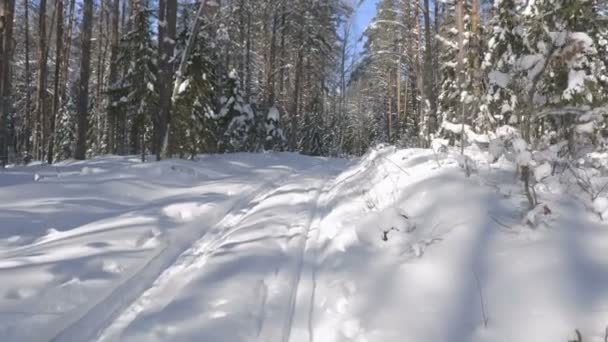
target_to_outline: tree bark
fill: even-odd
[[[8,118],[11,107],[11,100],[12,90],[11,77],[12,75],[10,62],[12,59],[14,45],[13,40],[13,28],[14,0],[5,0],[0,7],[0,159],[0,163],[3,169],[8,161],[8,147],[9,143],[8,130]]]
[[[40,0],[39,7],[39,21],[38,72],[37,93],[36,116],[34,137],[34,159],[39,160],[42,158],[43,142],[44,131],[43,133],[44,122],[47,116],[46,92],[47,74],[47,55],[48,51],[46,45],[47,38],[46,35],[46,0]]]
[[[77,104],[77,119],[78,123],[76,147],[75,152],[75,159],[82,160],[86,159],[87,143],[87,136],[89,124],[88,117],[89,87],[91,56],[91,45],[93,10],[93,0],[84,0],[84,6],[82,26],[82,37],[81,41],[82,51],[80,66],[80,75]]]
[[[172,99],[174,102],[177,95],[179,87],[183,81],[186,70],[187,64],[193,49],[203,17],[203,12],[208,0],[203,0],[200,5],[192,28],[190,34],[189,39],[186,45],[185,50],[183,54],[176,74],[177,78],[174,86]]]
[[[61,73],[62,77],[61,98],[61,104],[63,105],[66,103],[68,91],[69,71],[71,46],[72,44],[72,37],[73,27],[75,12],[75,0],[70,0],[69,8],[68,23],[67,30],[65,31],[64,42],[63,62],[62,65],[63,69]]]
[[[160,112],[156,122],[158,126],[155,130],[157,135],[154,143],[156,156],[157,160],[171,155],[169,142],[171,109],[172,105],[173,65],[170,61],[174,53],[175,46],[176,30],[177,0],[159,0],[159,50],[160,54],[159,63],[160,78],[159,91],[159,100]]]
[[[387,100],[388,98],[387,125],[387,140],[390,145],[392,142],[392,77],[392,73],[389,67],[387,74],[388,74]]]
[[[109,90],[115,85],[118,80],[118,64],[119,42],[119,21],[120,11],[119,0],[113,0],[111,7],[111,20],[110,35],[111,45],[108,87]],[[116,153],[117,118],[118,114],[114,105],[114,98],[110,97],[108,101],[108,107],[107,112],[108,122],[107,145],[108,153]]]
[[[60,105],[59,86],[60,88],[61,55],[63,48],[63,27],[64,23],[63,14],[63,0],[56,0],[57,25],[56,30],[56,44],[54,89],[53,98],[52,111],[49,124],[49,136],[47,154],[47,163],[52,164],[54,159],[55,129],[56,118],[59,110]]]
[[[25,88],[26,86],[25,95],[25,132],[24,136],[25,156],[26,161],[29,161],[32,152],[31,147],[32,120],[31,111],[31,95],[30,88],[31,82],[30,61],[29,18],[29,0],[23,0],[24,12],[25,52]]]
[[[463,100],[460,97],[462,93],[464,80],[464,0],[457,0],[456,5],[456,21],[458,34],[457,39],[458,48],[456,72],[457,74],[458,90],[458,94],[461,101]],[[465,136],[465,132],[464,128],[465,124],[465,116],[464,105],[460,103],[461,117],[461,154],[464,154]]]
[[[437,108],[437,97],[435,94],[435,89],[433,73],[433,53],[432,34],[430,24],[430,11],[429,0],[424,0],[424,15],[425,37],[425,43],[426,47],[424,65],[424,74],[425,82],[424,80],[426,100],[429,101],[429,106],[427,134],[427,139],[430,139],[430,135],[437,129],[436,124],[437,120],[436,116]]]
[[[276,47],[276,38],[278,22],[277,7],[273,6],[272,21],[272,28],[270,40],[269,63],[267,70],[267,83],[268,93],[267,106],[270,107],[275,105],[275,87]]]

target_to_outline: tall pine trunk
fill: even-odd
[[[0,163],[3,169],[8,161],[8,147],[9,143],[8,124],[8,117],[12,106],[10,101],[12,92],[11,75],[11,61],[13,53],[13,28],[14,0],[3,0],[0,10],[0,159]]]
[[[81,34],[81,50],[82,52],[80,64],[80,74],[77,104],[77,121],[78,125],[76,146],[75,153],[75,159],[82,160],[86,159],[87,143],[87,136],[89,124],[88,115],[89,85],[91,57],[91,42],[93,14],[93,0],[84,0],[84,9]]]
[[[40,0],[39,7],[39,24],[38,33],[39,37],[38,56],[38,75],[36,105],[36,116],[34,134],[34,159],[38,160],[42,159],[44,132],[43,133],[44,123],[47,117],[47,103],[46,98],[47,76],[47,67],[48,51],[46,45],[47,41],[46,32],[46,0]]]
[[[111,41],[110,63],[109,68],[108,89],[112,89],[118,80],[118,64],[119,42],[119,25],[120,7],[119,0],[112,0],[111,9],[110,42]],[[107,134],[107,153],[116,153],[117,116],[118,116],[114,103],[116,99],[111,96],[108,101],[107,116],[108,121]]]
[[[61,105],[65,105],[67,98],[67,92],[69,77],[70,54],[71,50],[72,40],[72,35],[75,12],[75,0],[70,0],[67,30],[64,31],[64,47],[62,67],[61,76],[62,74],[61,101]]]
[[[52,164],[54,159],[55,129],[56,118],[60,107],[60,97],[59,93],[61,70],[61,55],[63,48],[63,27],[64,23],[63,14],[64,9],[63,0],[56,0],[57,23],[56,32],[56,44],[54,89],[53,98],[52,111],[49,124],[49,136],[47,154],[47,163]]]
[[[158,160],[171,154],[169,150],[169,128],[172,104],[173,74],[173,65],[171,62],[175,47],[176,29],[177,0],[159,0],[159,24],[158,28],[159,40],[158,44],[159,54],[159,102],[160,112],[155,120],[153,148]]]
[[[430,105],[428,116],[427,140],[430,140],[430,135],[436,131],[437,120],[436,116],[437,108],[437,97],[435,94],[435,86],[433,74],[433,52],[432,35],[430,23],[430,11],[429,0],[424,0],[424,15],[425,37],[425,44],[424,73],[425,96]]]
[[[464,81],[464,59],[465,55],[464,46],[464,0],[456,0],[456,10],[457,40],[458,47],[457,62],[456,66],[458,97],[460,101],[463,101],[461,97],[463,91]],[[461,112],[461,154],[464,154],[465,136],[464,128],[465,126],[465,116],[464,103],[459,103],[458,105]]]
[[[24,31],[25,37],[24,41],[25,49],[25,117],[25,133],[23,139],[23,144],[25,147],[25,162],[29,161],[32,152],[31,147],[32,122],[31,109],[31,91],[30,87],[31,83],[30,58],[30,42],[29,38],[30,33],[29,28],[29,0],[23,0],[24,10]]]

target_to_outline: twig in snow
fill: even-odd
[[[608,342],[608,325],[605,330],[604,342]]]
[[[441,168],[441,164],[439,160],[439,158],[437,153],[433,147],[434,146],[431,146],[431,150],[433,151],[435,158],[436,161],[439,168]]]
[[[575,329],[575,332],[577,336],[575,340],[569,340],[569,342],[581,342],[583,341],[582,336],[579,330],[577,329]]]
[[[508,231],[513,233],[516,234],[513,227],[506,224],[500,221],[496,218],[490,215],[489,217],[497,224],[502,227],[506,228]]]
[[[409,176],[411,175],[404,169],[393,161],[383,156],[380,157],[388,161],[394,165],[404,173]]]
[[[383,235],[382,240],[384,241],[388,241],[388,233],[393,230],[398,231],[399,231],[399,229],[392,227],[390,229],[386,230],[383,231]]]
[[[473,272],[476,282],[480,299],[481,311],[483,320],[484,328],[487,328],[488,318],[486,314],[485,303],[481,286],[481,283],[479,278],[477,274],[473,268]]]

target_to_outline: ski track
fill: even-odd
[[[53,342],[94,340],[99,341],[113,340],[119,332],[129,325],[147,305],[152,302],[156,291],[162,292],[175,276],[189,272],[194,267],[199,270],[207,263],[209,257],[233,235],[240,230],[243,222],[263,201],[280,191],[281,187],[300,176],[304,176],[314,169],[328,166],[323,164],[316,164],[275,180],[268,181],[226,209],[224,218],[208,229],[202,231],[200,237],[193,242],[189,234],[178,234],[171,236],[145,264],[132,272],[130,276],[108,294],[79,314],[48,340]],[[309,239],[313,238],[312,230],[317,241],[326,203],[322,199],[335,187],[350,180],[369,169],[370,163],[363,167],[353,170],[347,167],[339,172],[323,174],[324,179],[317,181],[311,201],[311,210],[302,228],[301,236],[297,245],[295,265],[293,269],[287,271],[290,278],[289,294],[287,298],[285,320],[278,336],[281,342],[301,341],[302,331],[294,332],[294,326],[301,327],[310,342],[314,340],[313,324],[315,284],[314,254],[310,260],[310,265],[304,265],[307,258]],[[266,317],[264,312],[260,312],[258,326],[258,335],[263,331]],[[267,299],[264,292],[263,301],[260,305],[260,310],[264,311]]]
[[[307,243],[312,225],[319,222],[319,200],[327,184],[332,179],[327,179],[322,184],[317,191],[313,201],[314,203],[314,209],[311,213],[308,221],[303,230],[298,251],[297,266],[292,276],[291,287],[290,285],[291,292],[289,297],[287,315],[283,329],[281,342],[289,342],[291,334],[295,313],[298,292],[303,271],[303,266]]]
[[[178,272],[187,270],[197,258],[206,258],[210,252],[238,230],[238,225],[257,205],[277,191],[282,185],[286,184],[290,179],[318,166],[312,166],[280,178],[266,182],[243,198],[238,200],[225,211],[225,217],[213,227],[203,231],[198,240],[192,241],[191,236],[184,234],[171,237],[171,241],[163,241],[164,245],[158,248],[158,252],[151,256],[145,264],[138,269],[132,272],[130,276],[108,294],[79,313],[47,340],[52,342],[75,341],[87,341],[99,339],[106,329],[122,317],[138,306],[138,302],[147,300],[146,294],[159,288]],[[131,313],[137,314],[136,310]],[[235,212],[239,213],[231,216]]]
[[[329,195],[332,190],[342,184],[347,183],[368,170],[375,160],[383,155],[373,155],[369,164],[357,169],[353,173],[348,167],[333,177],[326,179],[319,188],[314,200],[315,205],[305,229],[300,244],[296,270],[293,274],[291,290],[288,303],[288,313],[283,328],[281,342],[287,342],[294,341],[298,342],[303,341],[314,342],[314,331],[313,324],[315,303],[316,283],[317,252],[318,246],[314,246],[308,253],[312,254],[307,258],[308,240],[312,239],[318,242],[322,222],[328,208],[328,203],[332,198],[322,198]],[[294,332],[294,326],[298,327],[302,333]],[[305,268],[304,259],[310,260]],[[301,303],[301,310],[295,310],[299,307],[298,303]],[[315,234],[311,234],[314,230]],[[306,339],[304,335],[308,335]]]

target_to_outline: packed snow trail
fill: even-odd
[[[328,164],[326,160],[287,154],[268,154],[258,155],[237,154],[221,157],[206,157],[198,163],[177,160],[145,164],[125,158],[103,158],[91,161],[60,164],[53,168],[38,167],[16,168],[3,175],[4,186],[0,188],[0,197],[16,200],[0,203],[0,214],[4,224],[0,236],[0,253],[3,257],[0,263],[0,336],[9,341],[86,341],[96,335],[155,281],[158,276],[201,236],[206,236],[205,241],[219,242],[228,232],[221,227],[245,215],[249,206],[253,206],[291,177],[315,166]],[[46,220],[35,221],[37,212],[46,212]]]
[[[296,297],[309,230],[316,217],[318,199],[324,186],[331,177],[332,171],[325,166],[298,173],[288,178],[281,186],[254,199],[246,209],[229,216],[217,226],[217,236],[206,235],[198,241],[164,272],[152,286],[106,329],[98,341],[128,340],[133,341],[150,341],[173,340],[179,341],[222,340],[242,341],[248,337],[253,340],[276,341],[288,341]],[[230,320],[239,327],[223,327]],[[249,284],[252,288],[242,288],[243,284]],[[201,291],[191,297],[197,287]],[[255,324],[247,326],[252,320]]]
[[[99,332],[99,328],[104,327],[104,321],[115,319],[114,315],[127,308],[123,307],[133,301],[150,285],[154,287],[166,287],[167,282],[174,277],[179,277],[178,273],[187,272],[194,263],[205,264],[196,258],[206,258],[208,253],[213,250],[239,229],[239,223],[261,202],[272,196],[283,183],[288,183],[294,176],[290,174],[276,180],[270,180],[249,193],[242,194],[236,203],[218,213],[223,219],[217,223],[210,222],[208,217],[191,222],[190,226],[199,226],[202,237],[192,245],[192,240],[197,238],[191,234],[177,234],[151,260],[108,296],[94,305],[90,311],[71,326],[62,331],[52,340],[57,342],[62,341],[87,340]],[[148,295],[151,289],[146,291],[141,300],[146,301],[146,298],[154,298],[154,295]],[[296,175],[302,171],[295,171]]]

